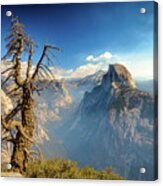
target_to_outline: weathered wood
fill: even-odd
[[[22,122],[21,120],[24,133],[28,136],[28,138],[32,140],[34,135],[34,111],[33,113],[34,106],[34,102],[32,98],[30,87],[30,84],[28,84],[24,87],[23,88],[23,107],[21,112]],[[13,166],[13,170],[19,170],[20,172],[24,172],[26,168],[26,166],[28,159],[28,155],[26,151],[26,148],[29,152],[32,142],[30,141],[26,138],[24,136],[19,130],[16,136],[17,142],[14,146],[13,153],[11,160],[11,162]]]
[[[51,61],[47,54],[48,49],[53,49],[58,51],[61,50],[57,47],[49,45],[44,45],[43,51],[34,71],[32,75],[30,75],[32,64],[33,48],[35,44],[28,35],[26,36],[23,25],[19,23],[18,18],[12,17],[11,22],[11,34],[8,35],[7,39],[9,42],[7,45],[7,53],[5,56],[5,58],[13,56],[12,61],[14,64],[12,68],[10,68],[3,72],[4,73],[11,71],[8,76],[4,83],[4,84],[12,77],[15,84],[16,84],[16,88],[13,89],[8,93],[14,95],[15,92],[19,90],[18,95],[20,95],[20,102],[16,106],[6,117],[2,117],[2,124],[5,131],[10,133],[13,129],[17,131],[15,138],[7,138],[3,133],[4,140],[13,142],[13,148],[11,160],[12,167],[12,171],[24,173],[28,161],[30,157],[31,147],[33,143],[35,125],[34,118],[34,101],[31,94],[35,91],[39,91],[35,84],[36,78],[40,74],[44,74],[43,78],[51,75],[53,78],[53,75],[49,68],[45,65],[42,64],[46,56]],[[26,75],[25,79],[21,77],[21,56],[26,50],[28,53],[28,59]],[[20,114],[20,121],[16,121],[15,118],[19,112]],[[37,149],[40,155],[38,147]],[[55,56],[54,54],[51,56]],[[40,71],[44,71],[44,73]]]
[[[31,44],[29,54],[28,63],[26,75],[26,81],[28,82],[30,78],[30,73],[32,66],[32,59],[33,51],[33,47]]]
[[[21,75],[21,56],[24,48],[23,39],[21,36],[17,41],[19,46],[17,50],[16,57],[15,73],[15,74],[14,78],[15,76],[15,82],[18,86],[22,86],[24,81],[22,80]]]

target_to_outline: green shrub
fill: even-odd
[[[88,166],[85,167],[81,169],[78,166],[76,162],[59,158],[57,158],[50,160],[36,161],[28,164],[25,177],[40,178],[60,178],[79,179],[102,179],[115,180],[119,180],[124,179],[124,178],[112,172],[112,168],[108,168],[105,170],[101,171],[97,171],[94,169]]]

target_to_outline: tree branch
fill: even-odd
[[[14,120],[9,123],[7,123],[5,119],[2,117],[1,122],[3,126],[6,130],[11,131],[11,129],[16,128],[17,128],[17,129],[23,136],[25,138],[32,143],[34,143],[33,140],[30,139],[25,133],[23,127],[21,123],[15,120]]]
[[[51,65],[49,64],[54,65],[54,63],[51,59],[47,54],[45,54],[48,61],[48,65]]]
[[[55,75],[54,77],[53,73],[47,65],[43,64],[42,66],[49,72],[53,79],[55,79]]]
[[[33,83],[37,75],[41,65],[45,56],[46,56],[47,58],[46,53],[48,49],[53,49],[59,51],[61,51],[61,49],[57,47],[50,45],[45,45],[41,56],[39,61],[38,62],[35,70],[31,79],[32,83]]]
[[[48,50],[53,57],[54,59],[55,57],[58,62],[58,59],[56,55],[49,49]]]
[[[29,81],[30,77],[30,71],[32,67],[32,62],[33,48],[31,44],[30,47],[29,54],[28,63],[26,75],[26,81]]]
[[[15,79],[15,83],[19,86],[22,86],[24,82],[21,77],[21,55],[23,51],[23,47],[24,49],[23,44],[23,40],[21,36],[20,37],[18,40],[19,46],[16,54],[16,58],[15,73],[15,77],[14,75]]]
[[[14,88],[5,94],[10,95],[11,94],[12,96],[12,93],[17,92],[15,91],[19,90],[20,87],[16,87]]]
[[[40,80],[46,79],[46,75],[41,71],[39,71],[37,75],[39,76],[37,77],[41,79]]]
[[[6,139],[10,134],[11,133],[5,130],[7,129],[4,129],[4,126],[1,133],[1,136],[2,140]]]
[[[44,73],[45,75],[45,77],[49,78],[50,81],[51,77],[50,75],[45,68],[41,65],[40,68]]]
[[[3,60],[7,59],[8,56],[9,58],[12,54],[10,50],[8,50],[8,52],[2,57],[2,61]]]
[[[33,83],[37,75],[42,62],[45,56],[47,48],[47,46],[45,45],[41,56],[39,61],[38,62],[35,70],[32,76],[32,83]]]
[[[58,47],[50,45],[45,45],[48,47],[46,48],[54,49],[58,51],[60,51],[62,50]]]
[[[2,137],[2,141],[5,141],[15,143],[16,141],[16,139],[11,137]]]
[[[21,110],[23,105],[21,104],[23,103],[19,104],[6,116],[5,119],[8,124],[9,120],[13,119],[14,116]]]
[[[14,74],[12,73],[10,73],[6,79],[1,83],[2,88],[12,76],[13,78],[14,76]]]
[[[1,74],[5,74],[7,72],[14,69],[15,66],[11,66],[13,67],[10,67],[5,70],[1,72]]]

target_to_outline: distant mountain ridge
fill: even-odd
[[[92,91],[85,94],[75,115],[69,122],[69,132],[65,141],[71,159],[78,161],[83,166],[89,164],[97,169],[101,169],[107,166],[112,166],[115,171],[125,177],[132,179],[149,180],[154,178],[154,154],[154,143],[153,139],[154,133],[154,127],[156,127],[154,123],[154,102],[153,98],[149,93],[138,90],[131,75],[123,65],[116,64],[109,67],[109,70],[103,77],[101,85],[96,86]],[[138,170],[142,167],[144,167],[148,170],[145,175],[141,175]]]
[[[153,87],[151,83],[141,82],[135,82],[127,68],[119,64],[109,65],[109,69],[107,72],[101,71],[83,78],[55,80],[51,81],[47,80],[42,80],[38,82],[43,88],[39,96],[34,93],[34,98],[36,102],[35,117],[37,125],[35,137],[46,157],[60,156],[66,158],[77,160],[81,167],[88,164],[97,169],[102,169],[111,165],[116,172],[128,178],[144,180],[145,178],[148,180],[154,178],[154,173],[149,170],[153,170],[154,162],[153,156],[154,148],[153,133],[154,129],[153,106],[154,102],[152,94]],[[12,101],[12,97],[7,99],[5,93],[6,87],[2,93],[4,99],[4,109],[8,109],[5,105],[8,104],[9,99]],[[146,167],[149,171],[144,175],[140,175],[139,170],[142,166]],[[9,109],[12,109],[12,105],[10,104]]]

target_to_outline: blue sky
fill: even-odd
[[[67,73],[73,74],[79,74],[92,72],[101,69],[106,69],[109,63],[122,63],[126,65],[134,76],[137,77],[151,78],[153,74],[152,70],[153,60],[153,2],[134,2],[130,3],[107,3],[85,4],[73,4],[27,5],[10,5],[2,6],[2,55],[6,52],[4,39],[7,33],[7,30],[10,24],[10,18],[6,16],[6,11],[10,9],[15,16],[19,16],[21,22],[26,25],[26,30],[29,35],[32,35],[39,47],[36,51],[34,58],[34,62],[36,63],[40,55],[45,41],[62,48],[63,52],[58,55],[59,64],[62,68],[67,69]],[[145,7],[147,11],[146,15],[139,12],[141,7]],[[88,58],[93,56],[92,60]]]

